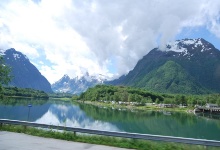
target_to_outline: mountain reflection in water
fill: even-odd
[[[102,121],[92,119],[92,118],[87,116],[78,106],[70,106],[62,104],[63,105],[58,104],[54,105],[55,104],[52,104],[46,113],[41,117],[34,122],[41,123],[43,123],[48,124],[66,126],[71,127],[76,127],[83,128],[100,130],[115,131],[119,131],[119,129],[114,125],[110,123]]]

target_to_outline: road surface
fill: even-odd
[[[17,133],[2,131],[0,131],[0,150],[125,150],[125,149],[113,147],[98,145],[83,143],[67,141],[49,138],[46,138],[28,135],[21,133]]]

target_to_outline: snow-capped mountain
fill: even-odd
[[[214,46],[203,39],[201,38],[197,39],[188,39],[178,40],[174,42],[170,43],[168,43],[166,49],[164,50],[168,51],[181,52],[187,53],[187,51],[191,49],[193,50],[199,48],[200,52],[203,52],[207,50],[210,50],[215,47]]]
[[[200,56],[204,54],[214,54],[213,49],[215,49],[215,47],[210,43],[201,38],[197,39],[188,39],[178,40],[172,43],[168,43],[165,50],[167,52],[171,51],[172,52],[176,52],[176,55],[173,55],[178,57],[182,56],[187,57],[189,59],[194,56],[195,57]],[[163,51],[164,50],[158,49],[159,50]]]
[[[88,72],[87,72],[81,77],[76,77],[71,79],[68,75],[64,75],[61,79],[53,84],[52,85],[52,90],[55,92],[62,92],[66,93],[79,94],[85,91],[90,87],[92,87],[98,84],[103,84],[107,79],[106,77],[100,74],[96,76],[90,76]]]
[[[128,73],[127,75],[123,76],[118,79],[111,82],[108,84],[121,85],[127,85],[142,88],[153,91],[161,92],[178,93],[188,93],[197,94],[213,92],[220,92],[220,51],[214,47],[211,43],[201,38],[196,39],[188,39],[178,40],[174,42],[167,44],[165,48],[155,48],[152,50],[139,61],[133,70]]]
[[[9,84],[9,85],[24,88],[32,88],[37,90],[41,90],[49,93],[52,92],[51,86],[47,79],[41,74],[38,70],[29,60],[26,55],[25,55],[20,52],[15,50],[16,49],[10,48],[12,49],[4,50],[0,50],[0,55],[2,55],[4,59],[5,64],[9,66],[11,69],[11,74],[13,78]]]

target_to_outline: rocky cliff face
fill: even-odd
[[[11,82],[9,85],[18,87],[23,88],[31,88],[44,91],[49,93],[52,92],[51,86],[47,79],[42,75],[41,74],[38,70],[29,60],[25,55],[20,52],[19,52],[12,48],[5,51],[1,51],[1,56],[2,54],[6,65],[8,65],[11,69],[11,74],[13,77]]]

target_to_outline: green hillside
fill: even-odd
[[[173,61],[167,61],[165,64],[145,75],[142,79],[137,82],[132,84],[132,86],[138,87],[140,88],[144,88],[148,90],[156,91],[164,93],[174,93],[193,94],[201,94],[208,93],[208,90],[205,89],[195,81],[195,79],[187,73],[185,69],[175,62]]]
[[[132,102],[145,103],[148,101],[150,102],[158,100],[159,101],[163,101],[164,99],[164,97],[159,94],[151,92],[141,89],[129,87],[121,86],[102,85],[96,85],[95,87],[91,88],[89,88],[86,92],[82,93],[78,98],[76,95],[75,99],[83,100],[96,101],[113,101],[117,102],[119,101],[128,102]]]
[[[169,45],[163,50],[156,48],[152,50],[140,60],[139,60],[134,69],[130,71],[127,75],[122,76],[118,79],[106,83],[108,84],[117,85],[131,86],[141,88],[152,91],[157,92],[173,93],[184,94],[195,94],[220,93],[220,51],[211,44],[203,39],[186,39],[177,41],[173,44]]]

